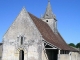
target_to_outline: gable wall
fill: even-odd
[[[6,33],[3,38],[3,51],[2,60],[19,60],[19,51],[22,50],[24,51],[24,60],[28,60],[26,59],[33,60],[40,60],[42,53],[41,55],[42,49],[42,45],[41,41],[42,37],[40,33],[35,25],[30,17],[27,12],[23,9],[19,15],[9,29]],[[23,45],[20,44],[21,40],[20,37],[23,36],[24,37],[23,44]]]

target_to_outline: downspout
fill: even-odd
[[[69,54],[70,58],[70,60],[72,60],[71,55],[71,51]]]
[[[60,60],[60,48],[58,51],[58,60]]]

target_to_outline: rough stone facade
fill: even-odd
[[[23,8],[19,15],[13,23],[6,33],[3,38],[3,49],[2,60],[19,60],[19,51],[22,50],[24,51],[24,60],[41,60],[42,52],[42,37],[40,33],[33,22],[25,9],[26,8]],[[23,37],[23,44],[21,44],[21,37]]]
[[[59,55],[59,59],[57,60],[80,60],[80,54],[76,52],[71,52],[68,54],[61,54]]]
[[[0,60],[2,59],[2,51],[3,49],[2,48],[3,46],[1,42],[0,44]]]
[[[56,33],[57,31],[57,21],[53,19],[41,19],[48,24],[52,30],[52,31]]]

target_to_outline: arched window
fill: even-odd
[[[19,60],[24,60],[24,52],[25,51],[21,50],[19,52]]]
[[[21,35],[21,46],[23,43],[23,37]]]

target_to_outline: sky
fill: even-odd
[[[68,44],[71,43],[72,43],[76,44],[80,42],[80,0],[50,0],[53,13],[56,15],[57,23],[57,28],[63,38]],[[48,0],[0,0],[0,42],[2,42],[3,36],[4,36],[6,32],[9,28],[18,15],[24,6],[26,9],[26,10],[39,18],[42,16],[40,15],[44,15],[48,2]]]

